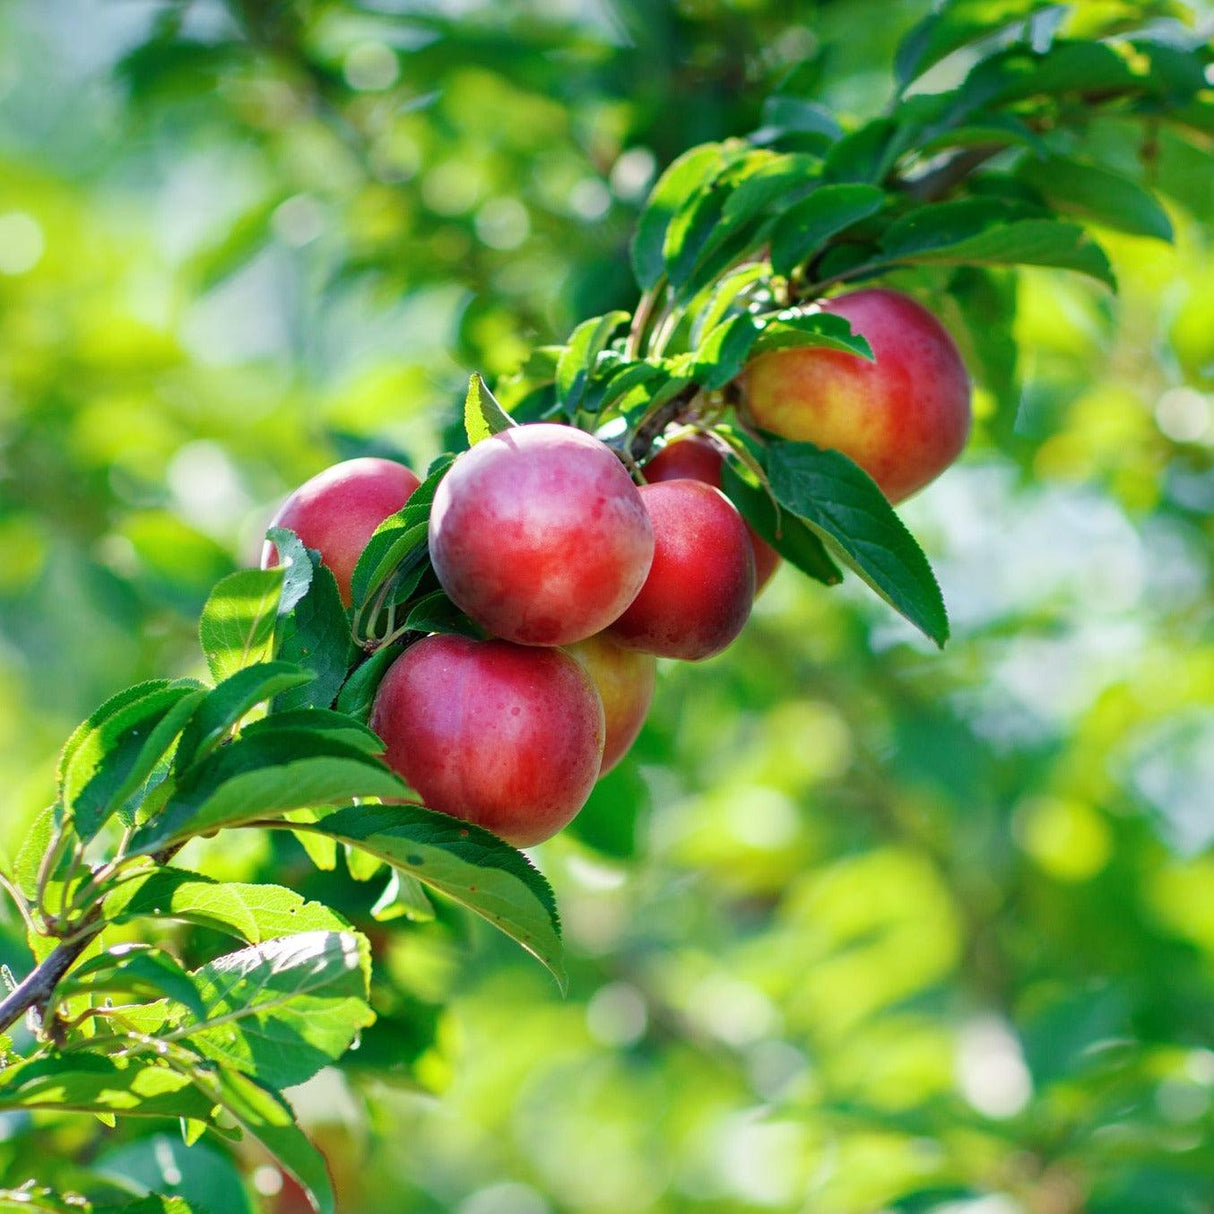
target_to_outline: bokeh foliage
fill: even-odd
[[[1164,192],[1176,244],[1107,232],[1121,295],[1052,271],[1023,272],[1014,287],[1021,384],[1002,391],[1014,350],[991,342],[969,351],[981,383],[978,431],[966,461],[904,510],[939,571],[954,629],[943,656],[857,590],[828,591],[781,573],[736,648],[707,667],[670,668],[636,755],[603,784],[576,831],[540,852],[562,906],[573,989],[564,1001],[535,965],[451,909],[389,937],[370,916],[381,885],[313,869],[294,842],[249,832],[197,846],[191,858],[225,880],[276,880],[335,906],[373,935],[378,1021],[344,1063],[296,1094],[351,1211],[806,1210],[1198,1212],[1212,1209],[1214,1069],[1214,633],[1211,616],[1214,408],[1214,163],[1210,143],[1160,127],[1147,142],[1111,117],[1082,136]],[[251,558],[277,496],[337,456],[389,449],[423,464],[447,444],[470,369],[496,377],[585,316],[634,305],[624,243],[653,172],[692,143],[754,130],[765,91],[795,66],[797,89],[858,120],[887,103],[895,46],[925,8],[854,0],[605,0],[600,4],[114,3],[55,0],[0,11],[0,767],[8,794],[2,841],[13,852],[45,799],[61,737],[105,695],[142,677],[199,673],[193,626],[211,583]],[[296,1209],[279,1173],[251,1154],[240,1176],[219,1145],[38,1115],[5,1114],[0,1185],[25,1181],[36,1141],[39,1181],[67,1191],[84,1157],[125,1193],[176,1187],[213,1209]],[[1067,30],[1156,13],[1209,25],[1208,7],[1125,3],[1074,6]],[[1006,306],[976,285],[958,331]],[[187,960],[216,951],[204,928],[172,936]],[[15,970],[29,968],[18,922],[7,922],[3,948]]]

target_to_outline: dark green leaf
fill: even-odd
[[[218,683],[238,670],[269,658],[272,650],[275,626],[284,579],[284,569],[275,568],[264,570],[244,570],[231,574],[216,585],[203,608],[199,628],[200,641],[212,678]]]
[[[368,721],[379,684],[388,668],[401,652],[400,647],[390,646],[373,653],[352,672],[338,695],[335,706],[337,710],[363,722]]]
[[[788,276],[831,238],[856,223],[877,213],[885,203],[885,193],[876,186],[864,184],[837,184],[823,186],[781,215],[772,232],[770,257],[773,270],[778,274]]]
[[[825,585],[835,585],[842,581],[842,574],[828,553],[822,541],[806,523],[789,511],[779,511],[768,492],[762,487],[751,483],[727,462],[722,471],[722,489],[758,534],[797,569]]]
[[[474,373],[470,378],[465,400],[464,421],[466,435],[471,446],[492,435],[517,425],[504,410],[479,374]]]
[[[1029,157],[1021,165],[1017,174],[1038,190],[1061,211],[1074,213],[1120,231],[1167,241],[1172,239],[1172,226],[1166,211],[1150,192],[1130,179],[1100,166],[1056,156],[1041,160]]]
[[[575,329],[559,360],[556,373],[557,398],[565,410],[572,414],[578,410],[599,356],[606,348],[614,332],[629,319],[629,313],[622,311],[614,311],[602,316],[585,321]]]
[[[276,731],[301,731],[324,736],[359,750],[368,755],[383,754],[384,744],[365,723],[341,711],[318,708],[306,708],[273,713],[245,727],[241,736],[245,738],[255,737]]]
[[[905,145],[906,134],[898,124],[886,117],[873,120],[843,138],[832,148],[823,165],[822,178],[825,183],[860,183],[879,184],[888,174]]]
[[[210,753],[253,708],[288,689],[308,681],[311,676],[295,664],[283,661],[272,661],[245,668],[228,677],[207,694],[183,732],[176,752],[175,765],[179,772],[186,770],[192,763]]]
[[[632,262],[640,287],[650,291],[666,272],[663,252],[667,230],[675,213],[684,206],[706,180],[723,166],[726,153],[720,144],[705,144],[692,149],[674,161],[658,179],[639,217],[631,247]]]
[[[1050,219],[1010,218],[1005,204],[976,199],[926,205],[907,213],[888,228],[883,239],[881,259],[889,263],[916,264],[1038,265],[1070,269],[1089,275],[1115,289],[1116,283],[1106,254],[1078,224]]]
[[[446,815],[409,805],[343,808],[299,829],[325,834],[375,856],[417,880],[466,905],[512,937],[547,966],[564,989],[565,981],[555,901],[547,882],[523,855],[485,830]]]
[[[870,477],[842,453],[822,450],[810,444],[776,441],[768,447],[767,468],[773,494],[781,506],[803,519],[839,556],[883,598],[941,647],[948,638],[948,620],[940,589],[923,552]]]
[[[313,707],[326,707],[332,703],[346,676],[353,649],[353,642],[350,624],[335,577],[326,566],[318,564],[307,592],[290,613],[280,619],[278,631],[278,657],[296,664],[312,677],[275,694],[274,711]]]
[[[289,810],[339,803],[362,797],[403,797],[408,789],[395,775],[360,749],[343,744],[322,731],[274,729],[238,739],[195,767],[188,787],[183,786],[164,812],[137,832],[132,842],[133,851],[149,853],[184,839]]]

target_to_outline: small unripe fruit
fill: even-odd
[[[841,351],[797,346],[763,354],[747,367],[742,380],[744,410],[756,426],[784,437],[842,451],[870,474],[891,502],[901,501],[931,481],[955,460],[966,443],[970,424],[970,382],[955,342],[936,318],[913,299],[886,289],[868,289],[837,297],[824,304],[824,310],[847,318],[854,331],[866,337],[876,358],[875,363]]]
[[[699,481],[682,479],[641,486],[640,494],[652,520],[656,547],[650,572],[638,596],[610,630],[611,637],[623,646],[659,656],[698,660],[720,652],[740,633],[748,618],[755,591],[755,570],[752,548],[741,516],[720,491]]]
[[[599,440],[575,428],[550,423],[515,427],[485,439],[460,456],[440,484],[431,510],[429,540],[431,561],[445,592],[464,612],[494,635],[522,644],[548,646],[569,644],[600,632],[619,616],[640,590],[653,556],[653,530],[635,485],[614,453]]]
[[[671,441],[653,456],[643,469],[647,482],[654,483],[676,479],[690,479],[700,481],[720,489],[722,484],[723,453],[710,439],[701,435],[692,435]],[[747,521],[746,526],[754,554],[756,578],[756,596],[767,585],[780,563],[780,557],[774,548],[763,540]]]
[[[350,605],[352,576],[359,558],[376,528],[388,517],[401,509],[420,482],[411,470],[396,461],[367,457],[340,462],[312,477],[287,498],[269,526],[291,529],[307,547],[318,550],[325,565],[334,573],[344,604]],[[267,542],[263,549],[261,564],[266,569],[278,561],[275,545]]]
[[[606,634],[599,634],[567,647],[566,651],[579,662],[589,675],[603,703],[605,718],[605,743],[600,775],[605,774],[621,760],[633,744],[643,725],[653,697],[656,674],[656,660],[652,655],[626,649],[616,643]]]
[[[563,828],[585,803],[599,773],[604,743],[604,713],[601,700],[586,671],[561,650],[529,648],[498,640],[479,641],[459,636],[433,635],[408,648],[389,669],[378,689],[370,723],[386,745],[386,762],[414,788],[427,806],[484,827],[518,847],[542,842]]]

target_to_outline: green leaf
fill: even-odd
[[[825,585],[836,585],[842,581],[842,574],[816,533],[792,512],[778,510],[770,495],[765,489],[746,480],[728,461],[722,469],[722,489],[757,533],[794,567]]]
[[[281,617],[278,628],[278,655],[280,659],[295,663],[311,675],[310,679],[276,693],[274,703],[275,711],[313,707],[328,707],[333,701],[345,678],[354,647],[350,624],[334,574],[324,564],[316,564],[309,590],[287,615]]]
[[[1017,298],[1017,281],[1013,272],[961,266],[953,275],[944,298],[947,310],[946,327],[958,336],[967,365],[975,372],[975,377],[995,398],[997,405],[995,429],[1004,438],[1010,441],[1019,407],[1021,392],[1017,369],[1018,350],[1014,332]]]
[[[76,741],[63,776],[63,802],[82,840],[90,840],[112,814],[119,812],[149,778],[208,694],[192,680],[182,680],[123,703],[117,710],[104,717]]]
[[[767,277],[767,268],[760,262],[753,262],[739,267],[723,275],[708,292],[701,295],[701,302],[693,302],[690,309],[693,319],[691,331],[691,344],[693,349],[701,345],[704,337],[722,321],[734,308],[740,308],[742,299],[748,291]]]
[[[305,1190],[318,1214],[335,1214],[335,1202],[331,1183],[323,1157],[298,1128],[293,1111],[281,1095],[238,1071],[224,1068],[214,1072],[196,1070],[192,1078],[199,1091],[229,1113],[274,1156]]]
[[[337,697],[336,706],[337,710],[365,723],[369,720],[378,686],[388,669],[402,651],[399,646],[390,646],[376,651],[352,671]]]
[[[503,409],[480,375],[475,372],[470,378],[465,400],[464,413],[465,431],[470,447],[486,438],[510,428],[517,424]]]
[[[287,528],[275,527],[267,530],[266,537],[275,547],[277,558],[276,564],[284,568],[284,580],[278,608],[280,616],[290,612],[307,593],[313,581],[314,563],[306,547],[294,532]]]
[[[57,1192],[29,1180],[16,1189],[0,1189],[0,1214],[94,1214],[94,1206],[80,1194],[72,1192]],[[116,1214],[112,1210],[107,1214]]]
[[[639,283],[643,290],[652,290],[666,272],[663,252],[667,230],[674,215],[712,174],[720,169],[725,161],[725,152],[720,144],[705,144],[691,149],[673,162],[658,179],[639,216],[631,248],[632,263]]]
[[[402,797],[409,793],[405,785],[382,764],[370,758],[362,749],[340,743],[325,732],[299,729],[274,729],[238,739],[195,767],[188,786],[183,785],[163,813],[136,832],[131,845],[133,852],[147,854],[185,839],[290,810],[343,802],[362,797]]]
[[[712,178],[675,213],[667,229],[663,252],[667,275],[682,299],[692,295],[705,284],[692,276],[697,266],[718,245],[718,233],[724,231],[728,235],[732,228],[725,219],[725,205],[744,181],[773,162],[774,153],[754,149],[744,152],[735,150],[726,160],[720,172]],[[734,249],[729,259],[742,252]]]
[[[152,1001],[167,997],[200,1016],[207,1012],[195,980],[172,955],[162,949],[141,943],[117,944],[78,966],[56,988],[56,999],[65,999],[80,995],[95,996],[132,995],[139,1001]]]
[[[904,87],[946,56],[969,43],[988,37],[1006,25],[1023,20],[1036,12],[1056,6],[1056,0],[953,0],[922,19],[904,36],[895,53],[895,69],[900,87]]]
[[[87,738],[94,734],[100,724],[134,702],[143,699],[149,694],[170,687],[171,680],[158,679],[140,683],[124,689],[108,699],[75,728],[62,749],[57,767],[57,782],[60,798],[64,796],[68,773],[72,767],[76,754]]]
[[[123,1189],[152,1190],[141,1204],[159,1201],[169,1203],[182,1201],[181,1194],[187,1194],[200,1214],[209,1211],[225,1214],[254,1214],[238,1165],[230,1156],[207,1143],[189,1144],[177,1133],[167,1131],[138,1138],[108,1149],[91,1161],[91,1169],[96,1175],[116,1181]],[[120,1210],[104,1206],[96,1214],[129,1214],[133,1207],[124,1205]],[[160,1214],[159,1207],[149,1206],[147,1214]]]
[[[193,1019],[185,1020],[161,1035],[165,1041],[186,1043],[225,1067],[235,1068],[279,1089],[301,1083],[345,1053],[361,1028],[375,1020],[368,1003],[371,952],[366,937],[350,932],[313,931],[294,934],[222,956],[195,971],[192,976],[202,1007]]]
[[[277,731],[305,731],[323,736],[360,751],[369,756],[382,754],[385,749],[384,743],[365,723],[343,712],[319,708],[307,708],[273,713],[246,726],[241,733],[242,738],[256,737]]]
[[[32,902],[36,899],[38,879],[43,859],[52,844],[62,811],[60,805],[52,804],[38,813],[24,835],[13,862],[13,877],[20,891]]]
[[[1009,207],[991,200],[971,199],[922,206],[909,212],[889,226],[882,241],[882,255],[875,264],[1034,265],[1071,269],[1092,277],[1116,290],[1115,278],[1104,250],[1077,224],[1052,219],[1030,218],[1009,218]]]
[[[695,354],[694,378],[707,390],[722,388],[739,374],[750,357],[763,351],[791,346],[814,346],[840,350],[871,359],[871,350],[863,337],[853,334],[847,321],[836,314],[818,312],[787,311],[759,316],[747,313],[726,321],[710,333]]]
[[[885,203],[885,193],[876,186],[865,184],[835,184],[823,186],[782,214],[772,231],[770,258],[774,273],[788,276],[831,238],[856,223],[877,213]]]
[[[555,903],[550,887],[526,857],[485,830],[443,814],[410,805],[391,806],[359,806],[339,810],[299,829],[325,834],[375,856],[473,910],[513,938],[547,966],[564,990],[566,983]]]
[[[414,878],[392,867],[387,884],[371,910],[373,918],[380,922],[387,922],[403,917],[413,922],[429,922],[435,918],[434,908],[421,883]]]
[[[404,626],[411,631],[431,633],[453,633],[479,639],[486,634],[464,614],[441,589],[422,597],[412,604],[405,619]]]
[[[921,549],[870,477],[840,452],[822,450],[810,444],[778,441],[769,444],[766,463],[772,491],[779,504],[799,517],[834,549],[840,558],[892,606],[941,647],[949,637],[947,615],[938,584]]]
[[[1172,225],[1164,208],[1150,192],[1129,178],[1099,166],[1058,156],[1051,156],[1045,159],[1026,159],[1018,168],[1018,176],[1038,190],[1060,211],[1074,213],[1120,231],[1170,242],[1173,237]]]
[[[242,570],[223,578],[215,587],[203,608],[199,628],[200,641],[213,679],[218,683],[238,670],[265,660],[272,656],[274,631],[284,580],[284,569],[275,568],[266,570]]]
[[[824,163],[822,174],[824,183],[861,183],[878,184],[887,176],[905,145],[909,133],[889,118],[877,118],[844,137],[833,146]]]
[[[762,109],[762,126],[753,138],[760,143],[769,142],[787,133],[806,134],[821,136],[823,150],[842,136],[842,131],[833,115],[822,106],[799,97],[776,94],[765,99]]]
[[[576,327],[561,355],[556,370],[557,399],[570,415],[578,410],[599,356],[606,348],[614,332],[631,318],[627,312],[618,310],[586,321]]]
[[[299,932],[348,930],[350,924],[334,910],[320,903],[308,901],[291,889],[275,885],[220,882],[183,869],[163,867],[118,886],[106,898],[103,909],[107,920],[119,925],[143,918],[176,920],[226,933],[254,945]]]
[[[206,1099],[191,1084],[190,1080],[161,1062],[135,1057],[77,1052],[61,1054],[51,1052],[0,1071],[0,1109],[17,1108],[120,1114],[127,1116],[184,1117],[209,1121],[214,1102]]]
[[[310,680],[311,676],[295,664],[284,661],[273,661],[250,666],[231,675],[207,694],[182,734],[175,757],[175,764],[179,772],[184,771],[194,762],[205,757],[230,733],[246,714],[259,704],[288,689]]]

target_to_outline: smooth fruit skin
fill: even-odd
[[[744,409],[756,426],[788,438],[842,451],[867,471],[892,503],[901,501],[931,481],[955,460],[964,447],[970,428],[970,382],[958,349],[940,322],[916,301],[888,289],[866,289],[829,300],[823,310],[845,317],[854,331],[866,336],[875,356],[875,363],[844,352],[807,347],[778,350],[760,356],[747,367],[742,382]]]
[[[386,744],[386,762],[417,791],[426,806],[484,827],[517,846],[530,846],[549,838],[565,826],[583,806],[599,774],[605,735],[603,704],[588,675],[576,661],[561,650],[524,647],[500,640],[479,641],[452,635],[432,635],[414,644],[391,666],[379,687],[370,724]]]
[[[429,517],[430,558],[443,589],[462,610],[493,635],[522,644],[546,646],[566,645],[595,634],[611,624],[631,602],[643,583],[653,556],[653,529],[635,486],[616,455],[598,439],[572,427],[542,423],[515,427],[485,439],[460,456],[440,484]]]
[[[651,483],[680,479],[697,480],[720,489],[722,484],[721,470],[724,458],[718,446],[705,436],[693,434],[670,442],[653,456],[643,469],[646,480]],[[756,577],[756,595],[760,593],[770,580],[780,563],[780,557],[774,548],[761,538],[747,521],[746,525],[754,554]]]
[[[656,677],[656,658],[649,654],[625,649],[604,633],[567,646],[566,651],[577,660],[590,677],[602,701],[605,715],[605,741],[600,776],[605,774],[618,764],[633,744],[645,721],[653,696]]]
[[[402,508],[420,482],[412,471],[394,460],[366,457],[341,462],[312,477],[286,499],[269,526],[291,529],[307,547],[318,550],[325,565],[334,573],[344,603],[348,606],[351,600],[351,581],[355,566],[371,535],[385,519]],[[260,564],[266,569],[278,561],[274,544],[265,543]]]
[[[641,486],[640,494],[653,522],[656,548],[650,573],[636,599],[609,631],[612,638],[625,647],[664,657],[698,660],[720,652],[740,633],[748,618],[755,591],[755,560],[742,516],[719,490],[696,480],[681,479]]]

